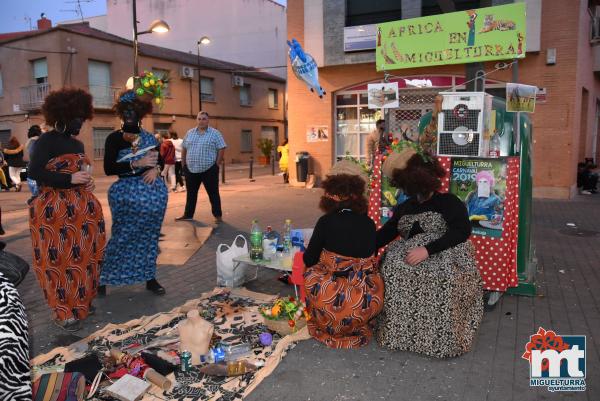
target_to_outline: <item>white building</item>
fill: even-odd
[[[137,9],[138,31],[146,30],[152,21],[158,19],[164,20],[171,26],[171,31],[165,34],[139,35],[139,41],[163,47],[196,54],[198,40],[207,35],[211,40],[210,44],[201,46],[201,55],[217,59],[255,67],[269,67],[284,66],[280,68],[271,68],[264,71],[286,78],[287,32],[286,7],[272,0],[137,0]],[[106,28],[97,28],[128,39],[132,38],[132,0],[107,0],[107,21],[97,20],[106,24]]]

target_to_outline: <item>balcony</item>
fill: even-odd
[[[26,86],[20,88],[21,94],[21,98],[20,109],[26,111],[39,110],[50,91],[50,83],[41,83],[43,84],[38,84]]]
[[[108,109],[112,108],[115,102],[118,93],[121,88],[102,85],[89,85],[89,91],[93,98],[93,107],[96,109]]]

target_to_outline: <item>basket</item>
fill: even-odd
[[[289,326],[287,319],[275,320],[265,319],[265,324],[268,328],[268,329],[277,333],[282,336],[290,335],[304,327],[306,324],[306,318],[301,318],[296,320],[296,324],[293,328]]]

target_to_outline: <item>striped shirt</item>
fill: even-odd
[[[217,130],[209,126],[203,133],[199,131],[198,127],[194,127],[188,131],[181,146],[186,149],[186,164],[189,171],[193,173],[201,173],[207,170],[215,164],[219,150],[226,148],[226,144],[221,133]]]

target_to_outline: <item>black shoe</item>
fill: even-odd
[[[185,216],[182,216],[175,218],[175,221],[192,221],[193,219],[193,217],[189,217],[184,215]]]
[[[2,226],[0,226],[0,235],[5,235],[5,232]]]
[[[291,282],[291,277],[289,274],[285,273],[278,277],[278,280],[285,284],[289,285],[293,284]]]
[[[166,292],[164,288],[158,283],[156,279],[151,279],[146,282],[146,289],[153,292],[156,295],[164,295]]]
[[[98,285],[97,294],[98,296],[102,297],[106,296],[106,285],[100,285],[99,287]]]

